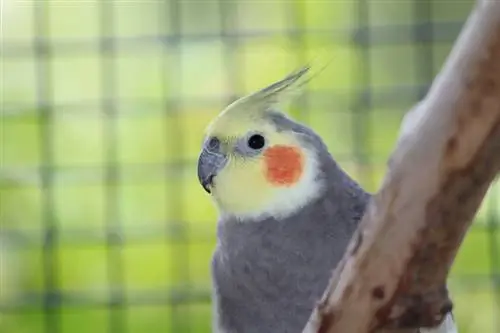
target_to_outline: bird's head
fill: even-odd
[[[261,219],[265,217],[283,218],[293,213],[320,195],[324,188],[321,177],[320,156],[328,152],[320,137],[306,126],[299,124],[277,110],[281,102],[287,99],[303,84],[308,68],[304,68],[263,89],[242,98],[229,105],[207,128],[201,153],[198,160],[198,177],[202,186],[213,198],[221,214],[235,217],[240,220]]]

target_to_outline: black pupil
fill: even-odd
[[[255,134],[250,137],[248,141],[248,146],[253,149],[261,149],[265,144],[265,140],[263,136],[258,134]]]

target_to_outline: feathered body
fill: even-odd
[[[321,195],[307,204],[295,213],[283,219],[268,217],[261,220],[244,223],[233,217],[222,217],[218,224],[218,241],[212,264],[214,286],[216,293],[218,327],[223,328],[220,333],[291,333],[304,326],[314,306],[324,291],[333,268],[341,258],[350,238],[355,230],[363,212],[369,196],[338,167],[326,150],[322,150],[319,159],[320,172],[317,181],[322,184]],[[308,130],[298,124],[292,124],[300,131]],[[249,201],[259,193],[248,193]]]
[[[302,83],[307,67],[257,92],[238,100],[226,108],[209,126],[198,163],[198,177],[201,185],[212,197],[219,211],[217,243],[212,262],[213,294],[213,333],[301,333],[316,303],[321,297],[327,285],[333,269],[342,257],[367,205],[370,195],[343,171],[330,154],[323,140],[310,128],[293,120],[278,110],[278,106]]]

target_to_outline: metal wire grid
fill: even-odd
[[[84,243],[105,241],[107,248],[108,289],[107,301],[88,300],[84,295],[63,293],[60,287],[57,267],[61,234],[54,212],[54,176],[56,172],[73,170],[59,170],[55,167],[52,143],[54,115],[58,107],[53,101],[53,86],[52,61],[54,53],[77,54],[95,46],[82,42],[69,40],[53,46],[48,38],[50,17],[46,1],[34,2],[36,38],[33,42],[33,52],[23,44],[4,44],[1,56],[5,58],[23,56],[33,57],[36,63],[37,110],[42,124],[39,141],[42,160],[38,179],[43,192],[43,247],[44,293],[20,301],[16,306],[2,305],[4,310],[19,311],[41,301],[44,311],[44,333],[63,333],[60,321],[62,307],[70,305],[91,307],[104,306],[109,309],[108,332],[123,333],[129,331],[125,321],[129,304],[171,304],[171,332],[177,332],[181,325],[179,321],[189,321],[189,312],[179,310],[178,306],[186,302],[209,302],[209,291],[183,290],[145,293],[131,299],[126,297],[124,290],[122,249],[124,245],[117,186],[125,173],[143,170],[148,166],[130,166],[125,170],[117,161],[117,119],[120,115],[118,109],[116,69],[113,62],[117,55],[113,7],[118,1],[97,1],[100,11],[100,30],[99,49],[102,63],[101,70],[102,92],[101,111],[106,120],[103,129],[106,163],[102,174],[106,188],[105,219],[107,223],[104,237],[89,230],[77,230],[64,240]],[[358,83],[358,97],[352,108],[356,121],[352,121],[353,131],[353,160],[364,167],[361,176],[364,183],[371,182],[371,158],[370,141],[374,134],[370,125],[371,111],[376,104],[405,105],[424,95],[429,86],[406,86],[379,88],[375,91],[370,72],[372,50],[377,47],[408,42],[409,35],[413,38],[412,42],[419,45],[414,57],[420,81],[431,83],[436,69],[433,54],[435,42],[453,43],[463,22],[434,22],[430,1],[414,1],[415,24],[396,26],[373,26],[370,21],[369,4],[367,0],[357,0],[357,31],[351,31],[353,39],[363,54],[362,66],[353,73]],[[170,10],[158,13],[158,20],[172,33],[120,40],[121,45],[133,47],[152,40],[168,46],[169,57],[179,64],[182,60],[178,47],[183,43],[219,38],[224,44],[224,60],[231,88],[241,85],[240,73],[243,65],[234,51],[245,40],[268,36],[274,33],[265,31],[250,34],[234,33],[236,3],[220,0],[220,34],[183,35],[181,24],[181,0],[164,1]],[[496,291],[496,307],[500,312],[500,247],[495,236],[498,232],[498,217],[492,208],[488,219],[489,247],[491,255],[491,275]],[[135,237],[127,242],[147,241],[165,234],[165,242],[188,243],[190,232],[183,223],[172,221],[165,224],[165,230],[138,230]],[[285,34],[301,50],[305,50],[304,31],[299,30],[305,14],[292,1],[283,7],[289,14],[290,28]],[[184,139],[179,118],[170,117],[164,139],[174,153],[184,150]],[[190,259],[189,252],[176,248],[165,252],[175,265],[169,269],[178,272],[188,286],[190,279],[188,267]],[[169,186],[173,199],[167,205],[182,216],[182,186]],[[174,115],[179,109],[178,100],[164,88],[163,108]],[[301,118],[307,122],[307,102],[310,97],[306,92],[298,102]],[[5,105],[2,111],[4,117],[15,116],[20,110],[13,106]],[[184,75],[178,65],[174,71],[169,71],[170,80],[181,81]],[[77,167],[74,171],[80,175],[75,178],[85,181],[85,174],[95,174],[96,170],[82,170]],[[192,161],[179,161],[177,165],[164,166],[176,172]],[[151,171],[144,172],[155,178],[163,166],[150,166]],[[63,106],[76,112],[85,105],[84,101],[80,104]],[[305,63],[307,59],[305,52],[298,52],[298,62]],[[229,92],[228,101],[235,100],[237,89]],[[124,101],[143,104],[152,102],[145,100]],[[307,31],[319,34],[337,33],[330,31]],[[28,239],[34,239],[29,235],[22,235]],[[490,200],[495,200],[496,196],[492,194]],[[166,59],[162,65],[167,68]],[[163,76],[165,87],[167,78]]]

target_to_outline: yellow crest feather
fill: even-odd
[[[276,106],[289,102],[303,91],[303,87],[311,80],[321,72],[329,65],[328,61],[324,66],[320,67],[319,70],[312,72],[310,63],[290,73],[285,77],[259,90],[249,94],[236,100],[226,107],[212,123],[208,127],[208,132],[229,132],[242,134],[247,128],[249,123],[248,120],[259,119],[261,114]],[[242,119],[247,119],[247,121],[242,121]]]
[[[329,65],[327,64],[315,72],[311,72],[311,65],[304,66],[290,73],[284,78],[248,95],[241,98],[230,104],[226,110],[247,112],[248,106],[252,106],[251,108],[253,112],[264,111],[269,107],[283,103],[288,102],[293,98],[301,93],[304,86]]]

